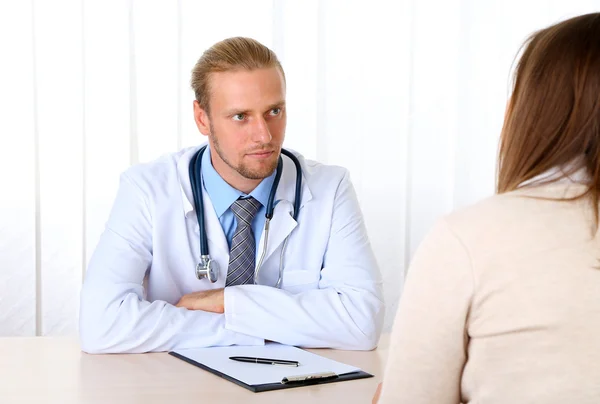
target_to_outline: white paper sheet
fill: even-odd
[[[272,343],[268,343],[263,346],[237,346],[179,350],[174,352],[250,385],[254,385],[270,383],[279,383],[285,377],[316,373],[329,372],[341,374],[359,371],[360,369],[317,355],[295,347]],[[242,356],[289,360],[300,362],[298,367],[270,365],[240,362],[228,359],[232,356]]]

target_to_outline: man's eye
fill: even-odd
[[[279,115],[281,112],[281,108],[273,108],[270,112],[271,115],[274,116]]]
[[[238,121],[243,121],[245,117],[245,114],[241,113],[239,114],[237,114],[233,116],[233,120]]]

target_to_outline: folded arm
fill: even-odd
[[[380,274],[368,239],[364,222],[352,184],[347,175],[341,181],[336,194],[328,245],[324,258],[318,288],[294,294],[287,291],[260,285],[244,285],[225,288],[225,303],[226,329],[286,344],[307,347],[326,347],[356,350],[371,350],[377,345],[382,327],[384,311]]]
[[[124,174],[121,180],[119,191],[104,232],[90,261],[81,294],[80,319],[80,340],[82,349],[89,353],[126,353],[160,351],[206,346],[241,344],[246,345],[264,344],[264,340],[225,329],[225,315],[201,311],[194,311],[172,305],[164,301],[146,302],[143,281],[152,261],[152,222],[147,200],[140,189]]]

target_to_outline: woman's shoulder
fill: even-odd
[[[503,194],[496,194],[474,204],[457,210],[443,218],[449,228],[465,245],[493,245],[496,251],[498,245],[508,247],[522,242],[534,240],[541,242],[549,238],[556,239],[566,232],[570,236],[580,234],[587,237],[593,221],[593,213],[590,208],[589,200],[585,198],[570,201],[566,199],[582,194],[586,189],[585,185],[577,184],[554,183],[543,185],[527,187]]]
[[[447,220],[458,226],[483,225],[491,222],[499,224],[504,223],[506,219],[519,220],[522,215],[529,219],[549,211],[567,211],[580,208],[582,200],[570,201],[565,200],[583,194],[587,189],[586,185],[573,183],[552,183],[543,185],[520,188],[514,191],[501,194],[496,194],[471,205],[460,208],[446,216]]]

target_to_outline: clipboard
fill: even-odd
[[[286,389],[314,385],[333,383],[373,377],[373,375],[356,368],[333,361],[294,347],[276,346],[274,348],[283,348],[276,351],[290,352],[288,350],[302,351],[304,355],[310,355],[317,358],[321,361],[325,361],[340,365],[337,369],[351,369],[351,371],[343,373],[337,373],[329,371],[312,372],[300,375],[296,373],[289,376],[283,377],[278,382],[258,383],[249,383],[236,377],[228,372],[216,369],[217,365],[212,367],[207,365],[211,361],[203,361],[197,358],[193,358],[194,354],[200,351],[211,350],[211,353],[218,352],[223,352],[222,356],[224,361],[230,354],[227,349],[236,349],[232,347],[203,348],[198,350],[180,351],[179,352],[173,351],[168,354],[209,372],[255,393],[267,391]],[[237,366],[248,365],[254,367],[254,373],[258,370],[269,370],[272,365],[250,364],[238,364],[232,364],[232,366]],[[238,347],[240,348],[252,349],[253,347]],[[257,349],[263,348],[261,347],[255,347]],[[280,372],[285,372],[285,370],[280,370]]]

